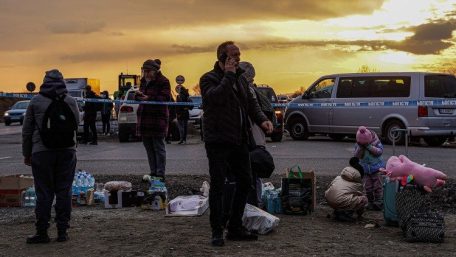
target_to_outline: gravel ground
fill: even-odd
[[[33,232],[34,215],[32,208],[0,208],[0,256],[100,256],[104,255],[117,256],[328,256],[453,256],[456,243],[456,220],[455,181],[451,180],[444,188],[435,191],[432,196],[433,206],[445,213],[446,231],[445,243],[439,244],[407,243],[403,239],[399,228],[384,226],[382,212],[366,212],[364,220],[349,224],[335,222],[330,216],[331,210],[324,202],[323,193],[333,177],[317,177],[317,186],[319,206],[315,212],[306,216],[277,215],[281,220],[277,230],[265,236],[261,236],[257,242],[227,242],[224,248],[214,248],[209,245],[210,228],[208,211],[201,217],[164,217],[164,212],[145,211],[138,208],[128,208],[112,210],[103,209],[101,206],[77,207],[73,209],[72,227],[69,231],[71,240],[65,243],[52,242],[47,245],[25,245],[25,237]],[[170,199],[178,195],[196,193],[204,180],[208,180],[208,176],[167,176]],[[137,188],[141,186],[141,176],[101,176],[96,176],[97,182],[106,182],[110,180],[129,180]],[[279,185],[280,177],[276,176],[270,179],[274,184]],[[366,229],[365,224],[378,224],[377,228]],[[56,233],[53,225],[50,230],[50,236],[54,238]]]

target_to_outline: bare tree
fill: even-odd
[[[193,91],[195,95],[201,95],[201,92],[199,84],[196,84],[196,85],[192,87],[192,91]]]
[[[358,73],[363,73],[378,72],[378,70],[376,68],[370,67],[367,65],[363,65],[358,68]]]
[[[290,96],[293,98],[294,98],[303,94],[306,89],[305,88],[301,86],[301,87]]]

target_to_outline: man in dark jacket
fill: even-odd
[[[32,167],[32,171],[34,178],[34,182],[37,199],[35,210],[36,218],[36,235],[27,238],[27,243],[48,243],[50,239],[47,232],[51,215],[52,204],[55,196],[56,201],[55,208],[56,215],[55,219],[58,231],[58,236],[57,241],[62,242],[68,240],[67,230],[69,226],[71,211],[72,184],[76,165],[76,150],[75,146],[64,147],[55,149],[46,147],[40,132],[43,128],[43,119],[45,119],[46,111],[55,98],[62,98],[69,107],[74,117],[74,126],[76,131],[76,125],[79,120],[79,111],[75,99],[68,95],[62,74],[57,70],[46,71],[43,83],[40,88],[40,93],[32,98],[26,112],[22,132],[22,150],[24,158],[24,164]]]
[[[92,135],[92,141],[89,143],[92,145],[97,145],[97,134],[96,125],[97,111],[101,109],[102,104],[93,102],[86,102],[84,105],[84,130],[83,143],[88,143],[89,141],[89,128],[90,128]],[[86,98],[91,99],[100,99],[100,96],[96,95],[96,93],[92,91],[91,86],[87,84],[86,91]]]
[[[210,211],[210,220],[212,231],[212,246],[224,246],[223,230],[225,226],[224,222],[223,197],[223,186],[227,176],[233,177],[236,183],[236,187],[227,228],[228,232],[226,236],[227,240],[256,240],[257,236],[248,232],[242,226],[242,218],[248,193],[251,189],[251,172],[249,156],[249,146],[252,146],[249,117],[264,130],[269,134],[272,130],[272,124],[264,115],[248,87],[248,83],[238,67],[240,59],[240,49],[231,41],[221,43],[217,50],[217,60],[213,70],[203,75],[200,80],[200,84],[203,100],[204,119],[203,121],[205,146],[209,162],[209,170],[211,182],[209,201]]]
[[[179,128],[180,140],[179,144],[186,144],[187,135],[188,123],[190,117],[189,112],[192,108],[189,106],[176,106],[176,114]],[[192,101],[189,97],[188,89],[186,89],[183,85],[180,85],[176,86],[176,93],[178,94],[176,98],[176,102],[192,102]]]
[[[138,118],[137,127],[137,135],[141,136],[145,148],[147,153],[151,176],[160,177],[164,180],[165,174],[166,159],[165,138],[167,134],[169,114],[167,105],[162,105],[140,104],[137,113]],[[161,62],[158,58],[154,60],[146,60],[142,67],[142,75],[140,88],[136,96],[136,100],[147,101],[169,102],[171,98],[170,82],[160,71]]]

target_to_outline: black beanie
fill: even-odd
[[[359,158],[355,157],[352,157],[349,162],[350,166],[351,166],[357,170],[358,170],[362,178],[364,175],[364,171],[363,167],[359,164]]]
[[[142,66],[143,69],[149,69],[156,70],[156,71],[160,70],[161,62],[159,59],[152,60],[150,59],[144,62]]]

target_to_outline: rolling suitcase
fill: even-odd
[[[398,191],[399,187],[399,181],[397,180],[392,181],[387,178],[384,179],[383,188],[383,196],[384,206],[383,210],[384,218],[386,225],[391,226],[398,226],[399,220],[396,208],[396,195]]]

